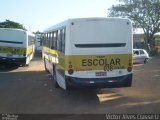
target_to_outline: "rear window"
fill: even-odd
[[[93,48],[106,47],[122,47],[126,46],[126,43],[108,43],[106,44],[75,44],[75,47],[82,48]]]
[[[75,24],[71,26],[72,31],[71,36],[73,40],[75,47],[82,48],[92,48],[97,47],[95,48],[102,47],[123,47],[127,46],[127,43],[129,43],[131,38],[130,24],[129,26],[126,21],[109,21],[105,20],[107,21],[91,21],[75,22]]]
[[[145,54],[143,50],[140,50],[140,54]]]

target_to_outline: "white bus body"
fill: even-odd
[[[35,48],[36,52],[41,53],[42,50],[41,45],[41,34],[35,34]]]
[[[79,19],[71,19],[56,25],[44,31],[43,38],[43,47],[42,54],[44,61],[45,69],[51,73],[54,78],[54,82],[55,86],[59,86],[65,89],[69,89],[71,87],[103,88],[110,87],[108,88],[121,87],[127,87],[131,86],[132,80],[132,27],[131,23],[129,19],[115,18],[83,18]]]
[[[2,62],[6,62],[10,64],[15,63],[21,65],[29,65],[31,59],[33,58],[35,49],[35,44],[34,46],[35,41],[34,34],[28,32],[23,30],[10,28],[0,28],[0,61]]]

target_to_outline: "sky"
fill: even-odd
[[[116,3],[116,0],[2,0],[0,4],[0,22],[4,22],[6,19],[17,22],[24,25],[25,28],[32,32],[41,31],[41,32],[45,29],[70,18],[74,18],[93,17],[107,17],[108,8],[109,8],[114,4]]]

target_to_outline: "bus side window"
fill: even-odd
[[[52,32],[50,32],[50,36],[49,40],[50,44],[49,45],[51,46],[48,46],[52,49],[53,49],[52,46]]]
[[[44,46],[46,46],[47,34],[45,32],[44,36],[45,34],[44,39]]]
[[[47,47],[49,47],[49,33],[47,33]]]
[[[34,37],[30,36],[28,36],[28,44],[29,46],[34,44],[35,42],[35,41]]]
[[[60,51],[60,30],[58,30],[57,43],[57,50]]]
[[[49,33],[49,48],[51,48],[52,40],[51,42],[52,36],[52,35],[53,34]]]
[[[41,34],[40,39],[40,46],[42,46],[42,44],[43,34]]]
[[[52,34],[51,41],[52,41],[51,48],[52,49],[54,49],[54,32],[50,33]]]
[[[58,49],[60,52],[64,52],[64,41],[65,41],[64,37],[65,39],[64,34],[64,29],[62,29],[58,31],[58,41],[57,46],[58,44]]]
[[[46,47],[47,41],[47,34],[45,32],[45,41],[44,42]]]
[[[64,54],[65,50],[65,35],[66,29],[65,27],[62,31],[62,51]]]
[[[47,43],[48,35],[46,32],[45,44],[46,48],[47,47]]]
[[[44,45],[45,36],[44,32],[42,35],[41,33],[40,42],[40,46]]]
[[[59,44],[60,48],[61,53],[62,51],[62,47],[63,35],[63,30],[64,29],[60,30],[60,42]]]
[[[55,36],[54,40],[54,44],[56,51],[57,49],[57,41],[58,31],[55,31],[54,34],[54,38]]]

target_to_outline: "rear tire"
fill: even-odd
[[[55,88],[59,88],[60,87],[57,82],[56,71],[55,72],[55,67],[53,65],[53,84]]]
[[[147,57],[144,61],[144,64],[148,63],[149,59]]]
[[[49,72],[46,66],[46,61],[44,57],[44,64],[45,70],[48,74]]]
[[[26,66],[27,67],[31,64],[29,63],[24,65]]]
[[[66,91],[70,91],[71,89],[71,87],[68,83],[66,79],[65,78],[66,90]]]

